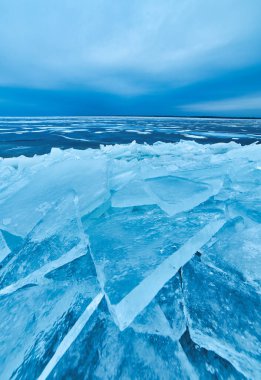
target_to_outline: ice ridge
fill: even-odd
[[[261,213],[261,149],[259,144],[244,146],[234,143],[203,145],[188,141],[174,144],[156,143],[150,146],[137,144],[102,146],[96,150],[88,149],[83,151],[54,149],[44,156],[8,158],[0,160],[0,370],[2,379],[16,379],[95,378],[99,379],[138,378],[165,379],[180,378],[185,379],[214,378],[249,379],[258,378],[261,371],[260,333],[261,255],[260,229]]]

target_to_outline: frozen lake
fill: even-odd
[[[49,153],[52,147],[58,147],[62,149],[73,148],[79,149],[94,148],[99,148],[100,144],[109,145],[114,144],[129,143],[134,140],[138,143],[145,143],[152,144],[158,141],[165,142],[177,142],[181,140],[194,140],[202,144],[234,141],[244,145],[250,144],[261,140],[261,119],[237,119],[203,118],[153,117],[87,117],[4,117],[0,117],[0,156],[9,157],[22,155],[31,156],[35,154]]]

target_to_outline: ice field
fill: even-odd
[[[98,149],[66,149],[52,148],[50,153],[32,156],[5,157],[0,159],[0,379],[260,379],[261,367],[261,297],[261,145],[254,143],[244,146],[234,141],[209,144],[200,144],[194,141],[181,141],[175,143],[159,142],[149,145],[136,143],[102,146]]]
[[[0,117],[0,151],[2,157],[11,157],[23,155],[30,156],[37,154],[49,153],[53,147],[64,149],[72,148],[79,149],[93,148],[98,149],[100,145],[125,144],[135,141],[141,144],[145,143],[152,144],[159,141],[169,143],[175,143],[181,140],[190,141],[196,141],[201,144],[205,144],[235,141],[245,146],[261,140],[261,119],[241,119],[211,118],[167,117],[117,117],[93,116],[69,117]]]

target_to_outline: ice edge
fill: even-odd
[[[87,307],[83,313],[76,322],[71,329],[64,338],[58,347],[55,353],[41,374],[38,378],[38,380],[45,380],[50,374],[56,365],[72,344],[76,339],[81,332],[88,321],[99,305],[103,297],[103,293],[100,292]]]
[[[152,274],[147,277],[124,298],[121,302],[116,305],[110,304],[110,309],[114,309],[113,316],[118,320],[116,321],[121,331],[122,331],[130,325],[135,318],[151,301],[168,280],[170,280],[178,271],[185,264],[192,258],[196,251],[200,249],[224,224],[227,220],[221,219],[210,223],[191,238],[190,238],[186,244],[173,254],[154,270]]]

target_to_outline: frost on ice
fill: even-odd
[[[261,150],[259,145],[241,146],[235,143],[207,145],[199,145],[193,142],[181,142],[176,144],[157,143],[152,146],[135,144],[102,147],[98,150],[88,149],[84,151],[53,149],[50,154],[31,158],[24,157],[1,159],[0,164],[0,367],[1,379],[107,378],[194,379],[257,379],[260,373],[260,346],[261,216]]]

